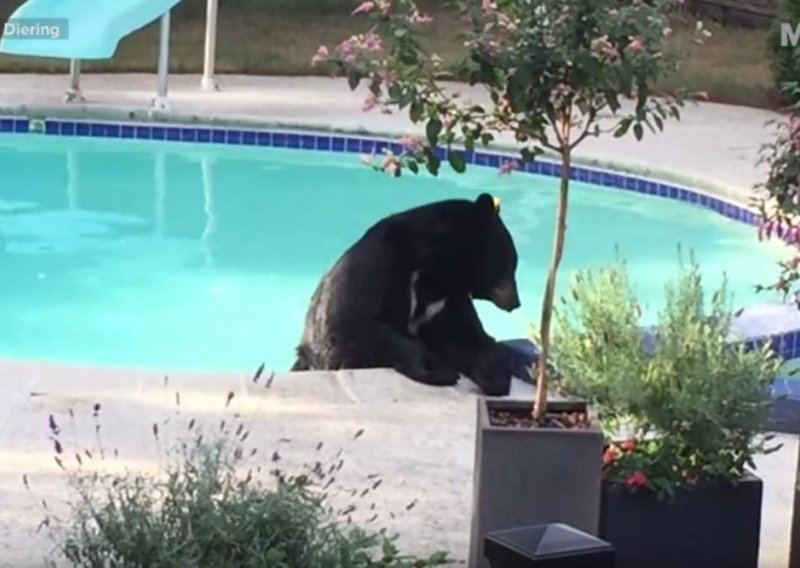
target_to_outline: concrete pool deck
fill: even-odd
[[[447,549],[455,559],[465,559],[468,551],[476,399],[470,382],[443,389],[416,384],[389,370],[317,373],[277,374],[270,388],[264,388],[268,372],[255,384],[251,375],[170,374],[166,380],[163,373],[70,366],[49,363],[0,361],[0,504],[0,566],[18,568],[44,566],[42,556],[53,548],[46,531],[34,532],[45,515],[40,503],[43,498],[52,512],[63,510],[66,476],[55,463],[47,416],[52,414],[60,428],[64,463],[75,467],[74,452],[88,449],[98,455],[92,407],[100,403],[100,433],[109,468],[130,467],[150,472],[160,465],[158,446],[152,435],[152,424],[159,423],[161,449],[187,433],[190,418],[214,432],[223,418],[230,424],[238,412],[251,433],[244,447],[259,448],[253,462],[271,468],[270,457],[277,449],[288,472],[295,471],[302,461],[321,460],[324,466],[336,462],[339,448],[345,463],[334,487],[343,490],[344,503],[354,502],[359,506],[353,517],[363,520],[378,512],[376,526],[399,532],[403,548],[423,554]],[[757,459],[757,472],[765,481],[762,533],[762,568],[785,568],[787,560],[797,438],[781,435],[778,440],[786,445],[780,452]],[[376,473],[384,483],[363,498],[349,499],[351,487],[360,491],[373,483]],[[531,386],[516,382],[512,397],[530,399]],[[225,405],[228,392],[235,393],[228,409]],[[31,490],[24,490],[23,475],[27,476]],[[119,450],[119,459],[113,459],[113,449]]]
[[[366,476],[377,472],[384,481],[374,497],[383,519],[396,510],[398,514],[385,525],[401,533],[402,544],[419,554],[445,548],[457,559],[466,559],[471,507],[472,462],[474,447],[475,396],[467,384],[445,389],[425,388],[386,370],[336,373],[307,373],[278,376],[269,390],[253,384],[249,375],[170,374],[165,387],[164,373],[82,367],[46,363],[0,361],[0,567],[43,566],[42,556],[52,547],[44,532],[34,532],[43,517],[39,502],[43,498],[55,509],[66,494],[63,475],[55,464],[46,420],[52,413],[62,427],[67,456],[94,443],[93,405],[100,402],[103,446],[118,449],[125,464],[148,470],[159,465],[151,425],[169,419],[183,428],[191,416],[215,426],[222,415],[240,411],[248,420],[252,443],[265,465],[274,450],[279,450],[286,463],[317,459],[316,444],[323,440],[327,461],[344,445],[347,464],[339,481],[363,489]],[[763,178],[763,170],[755,166],[760,146],[772,137],[765,123],[779,115],[759,110],[702,103],[685,107],[682,122],[668,124],[663,134],[645,136],[645,140],[604,138],[586,141],[581,158],[602,165],[614,163],[640,173],[661,174],[747,202],[752,187]],[[203,120],[213,116],[225,121],[314,127],[323,125],[349,131],[369,130],[396,135],[412,130],[405,117],[361,112],[362,94],[352,94],[341,79],[221,76],[222,92],[201,92],[197,75],[170,77],[172,111],[153,119],[169,121]],[[0,114],[149,119],[148,108],[155,89],[155,77],[148,75],[84,75],[82,84],[87,104],[62,103],[66,76],[0,75]],[[762,568],[786,567],[798,437],[781,435],[782,451],[757,459],[758,473],[766,482],[762,524]],[[67,416],[71,408],[76,413],[77,442]],[[529,396],[530,386],[518,384],[514,396]],[[224,403],[228,391],[236,393],[227,412]],[[24,490],[21,476],[28,475],[32,493]],[[180,416],[176,416],[176,392],[180,392]],[[172,426],[162,425],[162,436],[171,431]],[[364,434],[355,441],[354,434],[363,428]]]

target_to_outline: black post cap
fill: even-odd
[[[484,554],[493,568],[614,568],[614,547],[607,542],[561,523],[536,525],[492,532],[487,535],[484,541]]]

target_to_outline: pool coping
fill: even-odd
[[[156,115],[139,111],[122,112],[117,108],[98,113],[96,109],[65,113],[62,109],[26,108],[4,115],[8,109],[0,109],[0,134],[34,135],[97,138],[235,146],[266,147],[362,154],[380,154],[385,148],[397,153],[403,152],[397,134],[369,132],[362,129],[352,130],[307,124],[293,124],[232,118],[208,119],[198,116]],[[758,215],[753,207],[743,203],[741,194],[724,185],[674,174],[670,175],[648,168],[637,168],[599,160],[577,158],[571,168],[571,179],[600,186],[675,200],[705,209],[733,220],[753,226],[758,223]],[[466,153],[467,164],[498,168],[506,161],[516,159],[516,147],[498,144],[491,150],[478,149]],[[785,360],[800,357],[800,329],[748,339],[757,342],[769,340],[778,354]],[[561,163],[554,155],[545,155],[522,167],[519,172],[554,177],[560,176]],[[800,381],[778,377],[773,388],[773,396],[797,403],[796,422],[800,423]],[[515,365],[532,364],[530,351],[515,348]],[[446,149],[440,147],[437,151],[441,159],[446,159]]]

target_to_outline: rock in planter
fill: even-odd
[[[702,485],[677,490],[674,501],[659,501],[652,491],[631,492],[623,488],[602,486],[600,537],[610,543],[616,549],[616,568],[705,568],[714,567],[737,568],[758,568],[763,483],[759,478],[749,475],[737,484]]]
[[[478,398],[476,446],[473,487],[473,511],[469,567],[474,568],[489,568],[483,549],[484,539],[490,532],[535,524],[564,523],[591,535],[597,535],[599,525],[602,457],[604,443],[599,424],[573,428],[549,426],[536,428],[512,423],[519,418],[529,417],[532,402]],[[587,415],[587,404],[581,401],[550,401],[547,411],[555,416]],[[491,419],[499,413],[504,414],[507,425],[495,425]]]

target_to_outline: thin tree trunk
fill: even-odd
[[[791,525],[790,538],[789,568],[800,568],[800,448],[798,448],[798,452],[795,475],[795,481],[793,499],[793,512]]]
[[[541,312],[540,333],[540,351],[537,370],[536,391],[533,413],[534,420],[539,423],[547,411],[548,382],[549,378],[547,368],[550,340],[550,334],[557,273],[563,255],[566,227],[571,151],[568,145],[563,145],[561,155],[562,161],[560,181],[560,187],[555,230],[553,253],[547,279]]]

